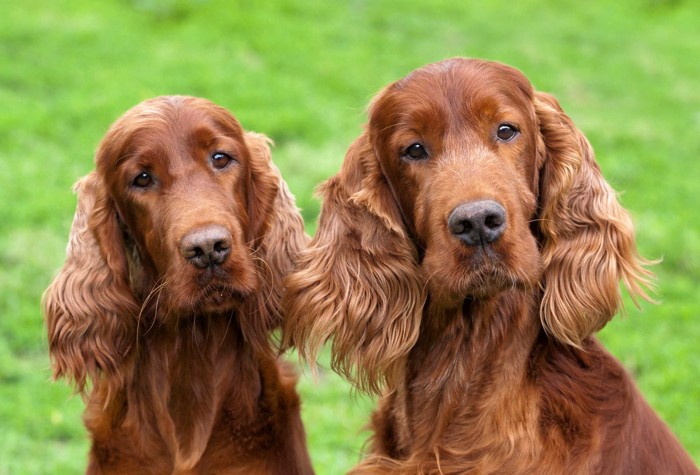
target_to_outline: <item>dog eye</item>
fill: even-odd
[[[498,139],[505,142],[509,141],[515,137],[518,133],[518,129],[514,126],[509,124],[501,124],[498,128],[497,135],[496,133]]]
[[[148,172],[142,172],[133,179],[132,185],[139,188],[146,188],[150,187],[153,183],[153,178]]]
[[[228,154],[221,152],[215,152],[211,157],[211,161],[215,169],[224,169],[235,159]]]
[[[404,150],[404,157],[410,160],[420,160],[428,158],[428,153],[422,144],[418,143],[414,143]]]

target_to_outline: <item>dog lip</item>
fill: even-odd
[[[212,286],[226,286],[225,282],[231,279],[231,273],[220,267],[216,266],[214,267],[208,267],[197,272],[195,279],[196,283],[200,288],[205,289]]]
[[[233,304],[242,301],[242,295],[235,291],[219,289],[214,289],[204,294],[199,300],[206,306],[224,307],[228,304]]]
[[[469,272],[495,271],[499,272],[506,271],[506,259],[502,254],[495,244],[486,244],[478,246],[466,247],[460,244],[457,253],[457,260],[459,267]]]
[[[484,248],[462,259],[458,267],[458,275],[462,275],[457,279],[458,287],[462,287],[460,293],[475,298],[482,298],[500,291],[509,287],[528,287],[529,283],[510,269],[507,265],[504,258],[491,248]]]
[[[209,286],[193,297],[191,307],[210,313],[214,312],[230,310],[244,302],[250,295],[249,291],[229,285],[218,284]]]
[[[212,281],[210,284],[203,287],[200,295],[204,298],[210,298],[208,297],[216,298],[217,295],[224,297],[228,296],[240,299],[242,300],[252,294],[255,290],[248,288],[242,284],[238,284],[229,277],[225,280],[220,280]]]

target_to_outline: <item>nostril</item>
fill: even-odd
[[[224,252],[230,249],[230,243],[226,241],[217,241],[214,245],[214,251],[217,252]]]
[[[220,264],[224,262],[228,256],[230,252],[230,241],[217,241],[214,245],[213,250],[210,256],[210,261],[214,264]]]
[[[201,256],[204,254],[204,250],[200,247],[190,242],[186,242],[186,240],[183,240],[183,244],[181,246],[181,252],[183,256],[187,259],[189,259]]]
[[[460,221],[457,221],[450,226],[450,229],[453,234],[457,235],[473,233],[475,227],[473,222],[469,220],[464,220]]]
[[[486,227],[490,229],[496,229],[504,224],[504,215],[491,214],[486,216],[484,222]]]

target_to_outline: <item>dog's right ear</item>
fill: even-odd
[[[351,145],[340,172],[321,186],[320,193],[324,199],[317,232],[306,250],[302,252],[295,272],[287,277],[283,308],[287,311],[283,336],[285,346],[295,345],[307,361],[314,362],[321,347],[327,340],[332,339],[332,367],[361,390],[379,394],[384,383],[395,381],[400,370],[397,362],[408,353],[417,339],[425,296],[424,286],[419,276],[417,250],[406,234],[399,210],[380,168],[379,163],[365,133]]]
[[[49,349],[55,378],[65,377],[74,383],[77,391],[84,395],[88,379],[95,383],[101,375],[109,390],[116,389],[123,376],[122,366],[134,340],[136,316],[139,310],[129,286],[126,260],[114,206],[98,176],[93,172],[79,181],[74,188],[79,198],[70,233],[64,265],[43,295],[42,302],[44,317],[47,325]]]

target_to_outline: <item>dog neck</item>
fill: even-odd
[[[230,425],[244,427],[254,420],[258,403],[262,393],[261,375],[257,357],[244,341],[236,322],[237,315],[225,316],[194,317],[181,322],[178,326],[159,326],[143,329],[131,363],[132,375],[119,395],[103,405],[89,404],[102,413],[107,412],[114,415],[103,427],[91,427],[92,434],[103,432],[107,441],[115,433],[125,433],[134,438],[133,443],[145,450],[150,447],[163,445],[173,459],[175,473],[195,467],[206,449],[218,418],[223,412]],[[105,420],[104,416],[86,414],[86,423]]]
[[[525,381],[529,356],[541,330],[540,322],[532,319],[537,302],[530,292],[513,289],[487,299],[465,299],[460,307],[438,308],[433,304],[426,305],[419,339],[408,357],[404,382],[397,392],[397,397],[405,398],[406,414],[398,417],[405,420],[405,448],[409,452],[424,446],[427,450],[440,445],[440,438],[450,431],[463,430],[470,425],[468,421],[489,416],[488,406],[501,414],[511,410],[516,414],[502,420],[522,420],[525,408],[507,405],[509,395],[519,390],[513,386],[513,381]],[[459,428],[449,426],[456,420],[460,421]],[[475,422],[470,427],[486,427]],[[451,440],[468,440],[462,438]]]

